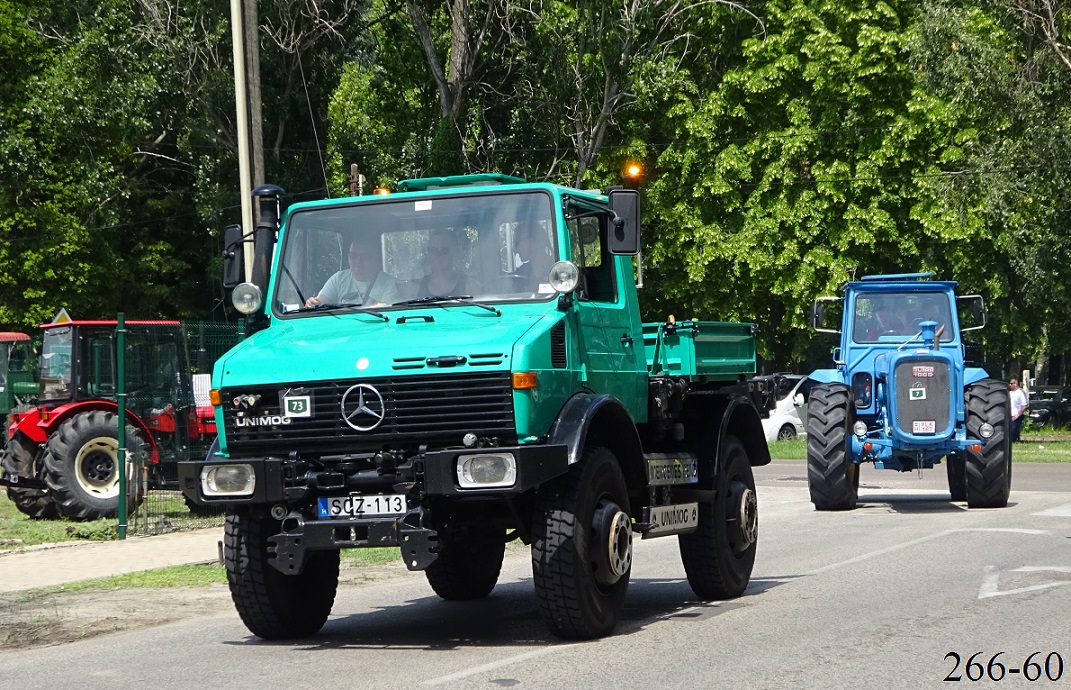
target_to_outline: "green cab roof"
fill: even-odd
[[[424,191],[436,189],[470,186],[504,185],[509,184],[525,184],[528,180],[518,177],[495,173],[475,174],[439,177],[419,178],[403,180],[398,183],[398,189],[403,192],[410,191]]]

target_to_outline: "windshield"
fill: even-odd
[[[857,342],[902,342],[919,334],[921,330],[920,325],[922,321],[934,321],[944,329],[939,339],[943,342],[951,341],[954,337],[949,298],[943,293],[926,293],[920,292],[884,293],[860,293],[855,300],[853,339]]]
[[[276,276],[273,310],[278,314],[310,313],[341,306],[361,306],[380,310],[403,304],[441,304],[430,298],[463,298],[481,302],[512,300],[548,300],[556,294],[549,281],[550,268],[557,260],[551,196],[545,193],[528,191],[455,196],[391,199],[298,211],[289,217],[281,263]]]
[[[41,399],[45,400],[60,399],[67,399],[71,397],[71,377],[72,329],[68,327],[47,329],[44,334],[40,362]]]

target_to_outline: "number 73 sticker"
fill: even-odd
[[[282,412],[282,416],[292,418],[310,418],[312,415],[312,399],[310,394],[305,390],[297,390],[289,389],[280,392],[280,408]]]

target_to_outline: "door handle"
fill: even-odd
[[[623,345],[630,346],[633,344],[633,338],[627,334],[623,334],[621,338],[621,342]]]

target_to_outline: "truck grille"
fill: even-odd
[[[385,448],[414,448],[425,443],[431,448],[460,445],[464,434],[471,432],[481,437],[497,437],[505,443],[516,443],[510,372],[488,372],[475,374],[423,376],[406,376],[235,389],[221,391],[228,450],[234,455],[268,454],[285,455],[292,451],[310,454],[371,452]],[[372,385],[383,398],[383,421],[368,432],[352,428],[343,420],[342,401],[347,391],[356,384]],[[308,417],[291,416],[286,424],[281,416],[283,393],[291,395],[310,396],[312,414]],[[241,396],[259,396],[251,411],[243,412],[230,402]]]
[[[949,368],[947,362],[936,360],[910,360],[897,363],[894,374],[897,416],[897,425],[904,433],[925,436],[939,434],[948,427],[951,414],[951,401]],[[928,425],[932,422],[933,431],[920,431]]]

